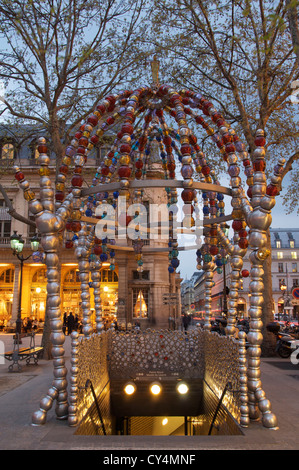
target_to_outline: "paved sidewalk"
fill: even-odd
[[[267,397],[271,402],[273,412],[277,415],[279,429],[275,431],[264,428],[260,423],[251,423],[249,427],[243,430],[244,436],[199,436],[193,437],[163,436],[74,436],[75,429],[69,426],[67,421],[60,421],[56,419],[54,407],[48,412],[46,425],[40,426],[32,426],[31,421],[32,413],[38,410],[41,398],[47,393],[53,378],[53,368],[52,361],[40,360],[38,366],[24,364],[22,372],[8,373],[8,360],[4,365],[0,365],[0,449],[5,450],[117,450],[121,451],[134,450],[172,450],[176,452],[183,450],[191,451],[210,450],[299,450],[299,365],[293,365],[290,360],[275,357],[262,359],[262,383]],[[0,335],[0,340],[6,344],[7,351],[12,345],[12,335]],[[69,367],[70,349],[70,337],[66,337],[65,347],[67,368]],[[36,336],[36,344],[40,345],[41,335]]]

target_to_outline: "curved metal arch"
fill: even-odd
[[[182,180],[135,180],[129,182],[129,188],[156,188],[163,188],[167,187],[178,188],[184,188],[183,183],[185,182]],[[198,189],[204,191],[209,191],[221,193],[232,197],[232,190],[226,187],[214,184],[198,182],[193,182],[192,189]],[[120,182],[114,182],[95,186],[89,188],[85,188],[81,190],[81,197],[96,193],[103,191],[114,191],[120,188]]]

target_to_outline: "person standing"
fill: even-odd
[[[74,328],[75,320],[73,315],[71,311],[70,314],[69,314],[67,323],[68,329],[68,334],[69,336],[72,332]]]

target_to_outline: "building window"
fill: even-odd
[[[2,142],[1,145],[1,159],[4,160],[13,160],[15,157],[15,144],[14,146],[13,142],[5,142],[7,143]]]
[[[29,145],[30,157],[31,161],[36,163],[39,157],[38,144],[35,140]]]
[[[281,248],[281,241],[280,240],[276,240],[276,248]]]
[[[293,287],[298,287],[299,285],[299,280],[297,279],[293,279]]]
[[[293,259],[297,259],[297,252],[291,252],[291,258]]]
[[[278,272],[280,273],[284,272],[284,267],[283,263],[278,263]]]
[[[32,282],[35,283],[45,283],[47,279],[47,273],[46,269],[42,268],[35,272],[32,278]]]
[[[103,269],[101,272],[101,282],[106,282],[104,283],[111,282],[118,282],[118,276],[116,272],[109,269]]]
[[[285,279],[279,279],[279,288],[281,285],[285,285]]]
[[[148,318],[149,304],[148,306],[149,298],[149,290],[145,288],[133,288],[133,316],[136,318]]]
[[[65,276],[64,282],[67,283],[78,283],[80,282],[79,275],[79,271],[75,269],[73,269],[69,271]]]
[[[292,272],[297,272],[297,263],[292,263]]]
[[[290,248],[294,248],[295,247],[295,243],[294,240],[290,240],[289,242]]]
[[[283,252],[277,252],[277,258],[279,259],[283,259]]]
[[[8,240],[10,238],[11,232],[11,217],[8,213],[6,204],[4,200],[0,200],[0,238]]]
[[[12,284],[14,280],[14,269],[8,269],[4,271],[3,271],[0,276],[0,282],[3,283],[8,284]]]
[[[149,280],[150,278],[150,272],[147,270],[144,271],[140,273],[136,270],[134,271],[133,272],[133,280],[138,280],[140,279],[145,280]]]

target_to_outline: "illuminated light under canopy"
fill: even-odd
[[[183,395],[187,393],[188,393],[189,389],[188,385],[184,382],[179,382],[176,387],[177,392]]]
[[[156,396],[160,394],[162,390],[162,387],[160,383],[158,382],[153,382],[150,387],[150,390],[152,394]]]
[[[131,395],[135,393],[136,389],[136,385],[132,382],[129,382],[125,385],[124,390],[127,395]]]

